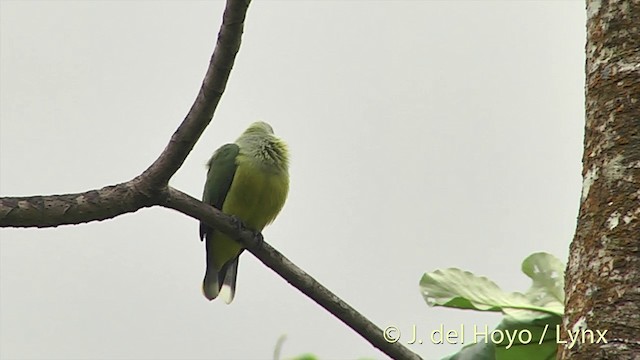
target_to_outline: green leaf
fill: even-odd
[[[556,334],[557,326],[561,324],[562,318],[561,316],[550,315],[545,317],[536,319],[529,321],[518,321],[508,316],[497,326],[496,330],[499,330],[504,336],[504,341],[495,343],[496,349],[496,360],[510,360],[523,359],[538,360],[555,359],[557,350]]]
[[[501,311],[506,315],[500,324],[493,330],[487,330],[487,337],[473,339],[476,343],[465,346],[457,353],[442,360],[513,360],[521,359],[540,360],[554,359],[557,351],[556,334],[557,328],[560,324],[564,310],[564,264],[559,260],[548,253],[536,253],[529,256],[523,261],[521,269],[532,281],[532,286],[523,294],[518,292],[506,293],[490,280],[459,269],[452,268],[424,274],[420,282],[422,295],[430,306],[440,306],[487,311]]]
[[[522,262],[522,271],[533,280],[533,284],[525,294],[534,304],[550,309],[555,309],[556,313],[561,316],[564,312],[564,275],[565,265],[558,259],[549,253],[533,253]]]
[[[478,342],[478,343],[467,345],[462,348],[459,352],[441,359],[444,360],[495,360],[495,345],[490,343]]]
[[[465,346],[457,353],[444,358],[442,360],[518,360],[522,359],[533,360],[548,360],[555,359],[557,350],[556,335],[556,326],[561,324],[561,317],[549,315],[544,318],[525,323],[513,320],[507,317],[493,330],[489,331],[486,337],[477,339],[476,343]]]
[[[302,354],[288,360],[319,360],[318,357],[312,354],[308,353],[304,354]]]
[[[521,320],[532,319],[543,317],[544,313],[561,316],[564,310],[559,298],[558,286],[564,286],[557,276],[562,277],[562,270],[559,274],[557,269],[562,269],[562,263],[551,255],[543,253],[538,253],[530,256],[522,263],[523,272],[533,280],[533,284],[526,294],[515,292],[507,293],[492,281],[485,277],[475,275],[469,272],[454,268],[439,270],[424,274],[420,282],[421,293],[429,306],[439,306],[486,311],[499,311]]]

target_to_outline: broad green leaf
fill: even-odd
[[[555,359],[557,349],[556,334],[557,326],[561,324],[562,316],[548,315],[548,316],[525,322],[517,321],[507,315],[496,329],[500,331],[505,340],[495,344],[496,348],[496,360],[512,360],[523,359],[538,360]],[[498,341],[501,335],[494,336],[494,340]]]
[[[526,275],[532,279],[533,283],[525,295],[536,305],[555,310],[556,314],[561,316],[564,312],[564,275],[565,265],[558,259],[549,253],[533,253],[522,262],[522,270]]]
[[[444,358],[441,360],[495,360],[496,346],[490,343],[478,342],[477,343],[464,346],[460,351]]]
[[[545,313],[560,316],[564,313],[563,302],[563,271],[564,267],[558,259],[549,254],[543,253],[536,253],[523,260],[522,271],[533,280],[533,284],[525,294],[518,292],[506,292],[488,278],[480,276],[455,268],[440,270],[424,274],[420,282],[421,293],[429,306],[440,306],[487,311],[500,311],[520,321],[526,321],[546,316]]]
[[[483,311],[502,311],[506,308],[532,310],[544,312],[550,311],[533,303],[523,294],[518,292],[508,293],[503,291],[492,281],[485,277],[475,275],[469,272],[454,268],[449,268],[424,274],[420,282],[420,286],[423,297],[429,306],[442,306],[466,309],[473,309]]]
[[[548,315],[543,319],[539,319],[529,323],[524,323],[510,320],[506,318],[493,330],[488,330],[487,336],[475,339],[476,343],[465,346],[457,353],[444,358],[441,360],[518,360],[522,359],[533,360],[548,360],[555,359],[557,349],[556,336],[557,327],[561,322],[561,316]]]
[[[557,352],[556,333],[564,311],[564,264],[559,260],[548,253],[534,253],[523,261],[521,269],[532,281],[532,285],[524,294],[517,292],[509,293],[502,290],[490,280],[459,269],[452,268],[424,274],[420,282],[421,291],[427,303],[431,306],[441,306],[488,311],[502,311],[505,315],[502,322],[493,330],[486,330],[488,336],[474,339],[477,343],[465,346],[457,353],[442,360],[513,360],[520,359],[543,360],[554,359]]]

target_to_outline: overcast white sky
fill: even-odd
[[[291,186],[288,202],[276,222],[265,230],[266,240],[378,325],[424,330],[459,327],[461,323],[494,327],[500,316],[425,306],[417,284],[424,271],[456,266],[491,278],[507,291],[523,291],[531,284],[520,271],[521,261],[532,252],[547,251],[565,261],[574,231],[581,186],[585,18],[583,1],[472,2],[390,1],[255,1],[248,12],[242,46],[226,91],[211,124],[170,184],[196,197],[201,195],[208,158],[219,145],[233,141],[248,124],[259,119],[270,122],[292,151]],[[204,246],[198,239],[197,221],[170,210],[154,207],[106,221],[54,229],[1,229],[0,237],[0,359],[269,359],[279,336],[287,333],[282,355],[289,357],[308,351],[326,359],[385,356],[246,252],[241,258],[236,299],[231,305],[206,301],[199,290],[204,270]],[[0,14],[0,196],[79,192],[125,181],[140,173],[157,157],[191,105],[201,83],[221,21],[224,2],[76,1],[1,1]],[[435,359],[461,348],[427,343],[409,347],[427,359]]]

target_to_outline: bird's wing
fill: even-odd
[[[203,194],[203,202],[209,204],[221,211],[224,202],[233,180],[237,167],[236,158],[240,150],[238,144],[226,144],[218,149],[213,155],[209,162],[209,168]],[[203,240],[207,234],[210,234],[214,229],[202,222],[200,224],[200,239]]]

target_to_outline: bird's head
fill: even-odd
[[[252,124],[245,130],[244,134],[251,135],[273,135],[274,133],[273,129],[268,123],[261,121],[257,121]]]

